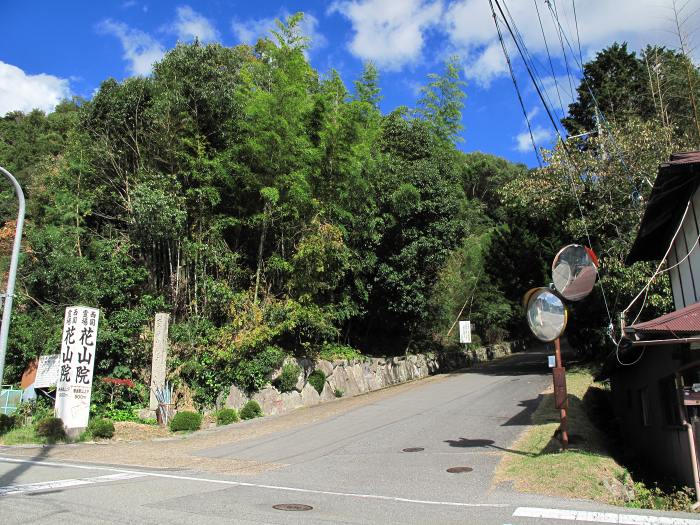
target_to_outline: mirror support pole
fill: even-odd
[[[560,409],[560,430],[562,446],[563,450],[567,450],[569,442],[568,429],[568,423],[567,412],[568,400],[566,396],[566,384],[564,378],[564,399]],[[560,343],[560,339],[556,338],[554,342],[555,350],[555,361],[557,369],[563,369],[562,364],[561,350]],[[555,400],[556,398],[557,382],[556,375],[554,376]],[[565,370],[563,373],[565,379]]]

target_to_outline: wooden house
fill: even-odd
[[[700,231],[700,151],[674,154],[669,162],[661,165],[636,238],[627,258],[628,265],[638,261],[667,261],[660,271],[669,271],[675,310],[656,319],[627,326],[617,352],[606,363],[604,375],[610,378],[613,404],[626,445],[641,461],[660,475],[677,483],[694,487],[699,494],[698,454],[700,438],[700,248],[698,244]]]

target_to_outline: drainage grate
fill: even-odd
[[[272,507],[277,510],[290,511],[308,511],[313,509],[313,507],[308,505],[302,504],[277,504]]]
[[[452,473],[465,473],[472,472],[474,468],[463,466],[459,467],[452,467],[447,469],[447,472]]]
[[[405,448],[401,451],[406,452],[419,452],[424,451],[424,448],[422,447],[408,447],[410,448]]]

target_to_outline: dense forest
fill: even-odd
[[[5,380],[15,382],[32,357],[58,351],[64,307],[79,304],[102,309],[95,374],[146,382],[149,371],[152,322],[156,311],[171,312],[171,377],[200,404],[209,405],[232,382],[249,391],[258,390],[286,357],[346,356],[454,350],[458,336],[447,333],[460,312],[475,325],[475,345],[528,337],[519,302],[526,289],[548,284],[551,259],[564,244],[590,242],[603,263],[595,295],[573,307],[569,335],[580,350],[600,358],[610,351],[609,322],[625,307],[651,274],[649,265],[623,266],[659,164],[673,151],[698,147],[700,135],[696,107],[700,77],[689,59],[676,51],[649,47],[638,55],[615,43],[585,65],[583,80],[564,124],[573,135],[598,127],[600,131],[544,151],[545,167],[532,170],[485,153],[464,153],[459,142],[465,93],[456,57],[428,78],[415,108],[401,107],[383,115],[379,74],[370,62],[349,87],[334,70],[320,75],[305,59],[306,41],[296,29],[302,15],[295,15],[254,46],[178,45],[154,66],[153,76],[104,81],[92,99],[65,101],[52,112],[11,113],[0,119],[0,163],[18,177],[27,194],[28,212]],[[670,310],[669,283],[659,278],[646,302],[643,319]],[[7,221],[0,233],[5,249],[11,242],[15,222]],[[15,215],[9,190],[1,201],[4,218]]]

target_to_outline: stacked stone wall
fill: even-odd
[[[340,395],[347,397],[355,396],[390,386],[424,378],[433,374],[466,368],[524,350],[524,344],[520,342],[506,342],[486,347],[435,354],[413,354],[404,356],[381,358],[368,358],[356,360],[313,361],[305,359],[289,360],[297,363],[301,370],[295,389],[290,392],[280,392],[270,384],[250,398],[259,403],[265,415],[281,414],[300,407],[311,406],[335,399]],[[233,384],[225,399],[221,399],[223,406],[240,409],[249,398]],[[307,381],[308,376],[315,368],[324,372],[326,380],[321,394]]]

